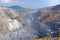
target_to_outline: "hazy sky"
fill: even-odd
[[[52,6],[59,4],[60,4],[60,0],[0,0],[0,5],[3,6],[9,6],[18,5],[25,8],[29,8],[34,9],[41,8],[45,7]]]

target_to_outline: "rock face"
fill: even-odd
[[[32,38],[38,38],[38,32],[34,30],[31,26],[26,23],[27,22],[25,18],[19,14],[20,13],[15,10],[10,8],[2,7],[0,7],[0,40],[30,40]]]

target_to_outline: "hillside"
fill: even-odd
[[[27,24],[29,22],[23,17],[25,16],[20,15],[20,13],[14,9],[1,6],[0,9],[0,40],[21,40],[19,39],[24,40],[32,38],[38,38],[37,34],[38,36],[38,32],[34,30],[31,26]]]
[[[57,36],[57,29],[60,28],[60,5],[57,5],[48,10],[43,10],[41,16],[38,17],[38,19],[40,22],[45,24],[50,27],[53,32],[54,30],[54,35],[55,33],[54,37]]]

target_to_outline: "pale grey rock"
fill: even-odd
[[[31,25],[27,25],[29,24],[27,22],[29,21],[26,21],[24,17],[20,15],[19,14],[16,10],[9,8],[4,7],[0,7],[0,40],[31,40],[33,38],[38,38],[39,36],[38,37],[38,32],[31,27]]]

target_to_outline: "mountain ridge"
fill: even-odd
[[[23,9],[23,7],[16,5],[15,6],[11,6],[10,8],[17,9]]]

